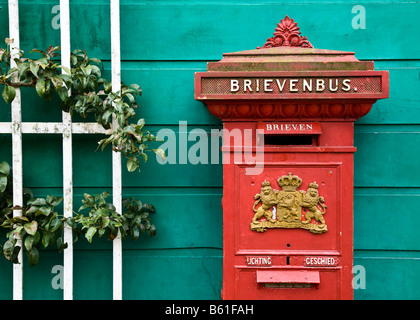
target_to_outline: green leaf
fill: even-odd
[[[24,228],[27,233],[31,235],[34,235],[36,233],[38,226],[37,220],[36,222],[35,220],[29,223],[24,224]]]
[[[51,212],[51,208],[47,207],[42,206],[44,207],[39,207],[35,214],[35,216],[44,215],[44,216],[48,216]],[[33,208],[32,206],[31,209]]]
[[[104,233],[105,233],[106,229],[102,228],[98,230],[98,234],[100,238]]]
[[[34,236],[30,235],[25,236],[24,245],[27,251],[30,251],[32,248],[32,246],[34,242]]]
[[[156,210],[155,209],[153,205],[147,203],[145,204],[144,204],[141,211],[152,212],[150,213],[155,213]]]
[[[135,225],[140,226],[142,221],[142,216],[140,215],[136,215],[133,220],[132,223],[132,225]]]
[[[106,93],[107,93],[111,92],[112,88],[112,82],[108,82],[108,81],[104,79],[103,83],[104,82],[103,86],[104,84],[104,89]]]
[[[39,257],[39,252],[37,248],[36,247],[32,247],[30,251],[29,249],[27,252],[29,265],[31,266],[31,267],[36,265],[37,263],[38,265]]]
[[[7,260],[11,260],[12,255],[14,247],[14,244],[9,240],[7,241],[6,241],[3,247],[3,251],[4,255]]]
[[[63,238],[62,237],[58,237],[60,238],[57,238],[57,247],[59,252],[61,252],[68,247],[68,244],[63,242]]]
[[[103,208],[96,210],[95,215],[99,216],[97,217],[99,218],[101,216],[108,216],[108,210],[104,208]]]
[[[96,66],[94,65],[92,65],[90,66],[92,70],[92,74],[99,78],[101,77],[101,73],[100,69]]]
[[[19,246],[15,246],[12,253],[10,261],[15,264],[19,264],[19,259],[18,261],[19,255],[19,251],[20,253],[21,247]]]
[[[16,95],[16,91],[14,87],[6,85],[5,85],[2,91],[2,96],[5,102],[7,103],[11,103],[14,99]]]
[[[109,231],[108,230],[108,234],[107,236],[108,240],[112,240],[116,238],[118,234],[118,229],[113,226],[113,224],[110,224],[108,229]]]
[[[58,218],[57,217],[53,218],[49,225],[49,229],[47,229],[51,232],[55,232],[62,224],[62,221]]]
[[[54,233],[46,231],[44,231],[43,234],[42,239],[42,243],[45,249],[49,244],[53,242],[52,241],[54,237]]]
[[[46,198],[46,203],[50,204],[53,199],[53,196],[51,195],[47,195]]]
[[[127,168],[129,172],[132,172],[136,170],[139,166],[139,161],[136,157],[132,157],[127,160]]]
[[[15,240],[19,239],[21,235],[20,234],[23,229],[23,226],[18,226],[13,230],[11,231],[12,235],[11,234],[12,239],[9,236],[9,240],[10,240],[14,239]],[[15,243],[13,241],[11,242]]]
[[[18,75],[20,79],[29,68],[30,68],[28,64],[22,63],[21,62],[18,66]]]
[[[63,88],[63,79],[62,81],[61,77],[57,76],[54,76],[50,78],[53,84],[56,89],[57,92]]]
[[[89,76],[91,74],[92,70],[92,66],[90,65],[89,65],[85,67],[81,66],[81,69],[83,73],[87,76]]]
[[[62,87],[62,89],[61,87],[59,91],[58,88],[56,91],[59,96],[61,100],[61,101],[66,102],[69,98],[69,91],[66,87]]]
[[[14,246],[16,245],[9,240],[7,241],[6,241],[3,247],[3,251],[5,258],[13,263],[17,264],[19,263],[18,259],[18,255],[21,248],[20,246]]]
[[[145,153],[140,154],[142,155],[144,162],[147,162],[148,158],[147,154]]]
[[[9,77],[16,76],[18,72],[18,69],[16,68],[10,68],[7,73],[7,77]]]
[[[31,61],[30,64],[30,69],[33,75],[38,78],[39,65],[37,64],[33,61]]]
[[[60,76],[63,80],[68,81],[72,80],[71,79],[71,70],[64,66],[59,66],[67,73],[65,74],[61,74]]]
[[[94,200],[93,196],[89,194],[85,193],[84,192],[84,197],[88,203],[92,203]]]
[[[152,149],[156,154],[160,156],[162,160],[165,160],[166,156],[164,150],[160,148],[156,149]]]
[[[139,238],[140,234],[140,230],[139,228],[134,226],[135,227],[130,228],[130,234],[133,240],[137,240]]]
[[[45,96],[46,88],[46,83],[45,79],[41,78],[40,77],[37,81],[36,86],[36,90],[38,94],[41,98]]]
[[[122,238],[124,239],[126,237],[127,233],[124,227],[120,227],[119,230]]]
[[[125,119],[124,113],[117,113],[117,120],[120,127],[124,127],[124,123]]]
[[[60,197],[56,196],[58,197],[53,197],[53,200],[49,203],[54,207],[58,205],[62,202],[63,198],[64,197]]]
[[[76,227],[76,222],[74,217],[69,217],[71,218],[67,218],[66,221],[67,226],[71,227],[72,228]]]
[[[48,61],[46,56],[44,56],[44,57],[37,60],[37,61],[42,68],[45,69],[48,65]]]
[[[139,85],[135,84],[131,84],[130,87],[135,89],[138,93],[140,96],[142,93],[142,91]]]
[[[41,236],[40,232],[37,231],[33,237],[34,237],[34,241],[33,244],[37,244],[39,241],[41,237]]]
[[[101,65],[101,60],[97,58],[89,58],[89,62],[93,62],[99,65]]]
[[[78,61],[78,60],[76,56],[72,54],[71,57],[71,65],[76,66]],[[68,72],[67,72],[67,73],[71,74]],[[63,66],[62,68],[64,68]]]
[[[28,205],[35,206],[43,206],[47,204],[46,199],[40,198],[36,198],[38,199],[32,199],[28,201]]]
[[[150,236],[152,237],[156,235],[156,227],[153,225],[151,225],[148,231]]]
[[[0,163],[0,173],[2,173],[7,176],[10,175],[10,167],[8,163],[4,161]]]
[[[17,217],[13,217],[11,220],[15,223],[23,223],[23,221],[28,222],[29,224],[29,219],[27,217],[21,216],[15,216]]]
[[[97,230],[97,228],[95,227],[90,227],[86,233],[86,235],[85,236],[88,241],[91,242],[93,237],[95,234]]]
[[[102,228],[106,228],[109,224],[110,220],[108,216],[106,217],[102,217]]]
[[[108,192],[104,192],[100,194],[100,196],[103,200],[104,199],[110,196],[110,193]]]
[[[38,206],[31,206],[26,212],[26,214],[30,214],[35,213],[41,208]]]
[[[113,112],[111,112],[113,111],[109,109],[105,111],[102,116],[102,119],[104,123],[110,123],[110,118]]]
[[[51,84],[51,81],[47,79],[45,81],[45,93],[44,97],[47,101],[51,101],[50,100],[52,96],[53,92]]]
[[[6,189],[8,180],[7,176],[3,175],[0,174],[0,193],[3,193]]]

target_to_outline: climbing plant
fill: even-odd
[[[35,198],[29,188],[24,189],[23,206],[12,206],[12,197],[10,167],[7,162],[1,162],[0,167],[0,228],[8,230],[5,243],[1,246],[4,256],[13,263],[19,263],[18,256],[21,249],[25,250],[27,254],[29,265],[33,266],[37,264],[39,259],[39,251],[41,247],[46,248],[55,244],[58,250],[61,251],[67,248],[63,233],[65,223],[72,228],[76,242],[82,234],[90,243],[96,233],[100,237],[106,233],[109,240],[113,240],[119,231],[123,239],[129,234],[133,240],[137,240],[141,234],[148,230],[150,236],[156,235],[156,229],[148,215],[155,212],[153,205],[142,202],[133,198],[129,199],[123,199],[123,211],[121,215],[112,204],[105,200],[110,194],[106,192],[96,195],[84,194],[83,204],[72,218],[66,218],[59,214],[56,208],[62,201],[62,197],[49,195],[44,198]],[[13,216],[13,210],[21,210],[22,214],[18,216]],[[89,209],[88,215],[82,214],[85,209]],[[21,239],[21,246],[17,241]]]
[[[39,96],[48,101],[56,94],[59,98],[61,109],[73,115],[77,114],[84,118],[90,115],[105,129],[111,129],[110,135],[99,141],[97,149],[104,150],[109,144],[113,151],[121,153],[127,160],[127,171],[140,170],[140,161],[147,161],[149,152],[154,152],[164,159],[164,151],[159,148],[151,149],[148,144],[157,138],[144,128],[145,120],[141,119],[133,123],[138,105],[135,97],[141,95],[141,89],[137,84],[127,85],[121,83],[121,91],[113,92],[111,82],[102,77],[103,66],[99,59],[88,57],[86,51],[76,50],[71,53],[70,70],[61,65],[57,59],[61,48],[50,46],[45,52],[34,48],[30,53],[40,55],[36,59],[25,57],[23,51],[18,49],[14,59],[17,67],[11,68],[11,45],[14,40],[6,38],[6,48],[0,48],[0,77],[1,95],[6,103],[11,103],[16,98],[16,88],[33,87]],[[68,246],[63,240],[63,232],[65,223],[71,227],[76,241],[82,234],[90,243],[95,235],[100,236],[107,234],[108,239],[113,240],[119,232],[123,238],[129,235],[135,240],[146,231],[153,237],[156,233],[156,229],[149,217],[149,213],[155,213],[155,208],[150,204],[145,204],[133,198],[123,200],[123,213],[116,212],[116,208],[105,199],[110,195],[106,192],[98,195],[84,194],[83,204],[73,217],[66,218],[59,214],[57,209],[63,198],[49,195],[44,198],[34,198],[30,189],[24,189],[23,206],[13,206],[12,196],[11,171],[8,163],[2,162],[0,166],[0,228],[7,229],[6,240],[1,248],[4,256],[11,262],[18,263],[18,253],[22,250],[26,251],[30,266],[37,265],[39,257],[39,249],[55,244],[60,252]],[[21,216],[13,216],[13,210],[21,210]],[[118,126],[111,126],[114,118],[118,121]]]
[[[6,49],[0,48],[0,85],[3,85],[2,96],[6,103],[12,102],[16,95],[16,88],[25,87],[33,87],[40,97],[50,101],[54,93],[59,96],[62,110],[72,115],[77,114],[85,118],[91,113],[96,121],[105,129],[112,129],[110,136],[98,142],[102,150],[108,145],[112,145],[112,149],[117,152],[121,152],[127,159],[127,169],[131,172],[139,169],[141,160],[146,161],[148,157],[147,152],[152,151],[164,158],[164,151],[159,148],[150,150],[148,143],[152,141],[156,141],[156,137],[148,131],[144,131],[145,119],[140,119],[135,123],[130,122],[136,115],[135,111],[139,106],[136,101],[135,97],[141,94],[141,89],[137,84],[121,85],[121,90],[117,92],[112,92],[112,83],[101,76],[102,65],[100,59],[87,57],[86,51],[76,50],[71,53],[71,68],[69,69],[63,66],[55,59],[59,54],[60,47],[51,46],[45,51],[34,49],[29,52],[42,55],[37,59],[26,58],[22,50],[17,50],[15,61],[17,67],[11,68],[11,51],[10,46],[13,40],[6,38]],[[117,120],[119,126],[113,129],[111,125],[114,116]]]

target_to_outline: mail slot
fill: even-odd
[[[320,280],[318,271],[284,271],[280,270],[276,271],[257,270],[257,283],[264,286],[266,288],[310,288],[315,287],[319,284]]]
[[[321,132],[321,127],[319,123],[297,123],[299,122],[291,123],[284,122],[286,123],[259,123],[257,128],[260,135],[257,139],[264,139],[264,145],[282,146],[287,145],[311,145],[313,146],[318,145],[318,139]]]
[[[388,71],[374,71],[373,61],[358,61],[352,52],[315,49],[306,37],[301,36],[296,22],[286,16],[277,26],[273,35],[261,48],[224,54],[222,60],[208,63],[206,72],[195,73],[195,98],[205,103],[211,113],[223,121],[223,256],[223,299],[352,299],[353,233],[353,157],[356,150],[353,144],[354,122],[368,113],[376,101],[388,97]]]

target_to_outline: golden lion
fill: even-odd
[[[259,219],[263,217],[263,216],[267,218],[267,220],[271,222],[276,222],[272,217],[273,213],[271,210],[272,207],[278,204],[277,195],[278,191],[273,191],[273,190],[269,181],[263,181],[261,190],[259,194],[255,195],[255,201],[253,206],[253,210],[255,214],[252,220],[253,223],[256,223]],[[257,209],[254,208],[261,202],[261,206]]]

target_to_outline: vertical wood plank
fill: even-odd
[[[111,14],[111,56],[112,78],[112,91],[116,92],[121,90],[121,72],[120,39],[120,7],[119,0],[111,0],[110,4]],[[113,300],[122,300],[122,241],[120,231],[117,236],[113,241]],[[122,213],[122,186],[121,163],[121,153],[117,152],[113,152],[112,160],[113,166],[113,203],[117,212]],[[115,130],[119,124],[114,116],[113,123],[113,129]]]
[[[12,135],[12,151],[13,197],[13,206],[23,206],[23,200],[22,155],[21,110],[21,93],[19,88],[16,88],[16,96],[11,105]],[[19,15],[18,0],[9,0],[8,4],[9,14],[9,37],[14,40],[10,48],[19,48],[20,44],[19,29]],[[22,249],[21,249],[18,256],[19,264],[13,264],[13,300],[23,300],[23,276]],[[14,58],[18,53],[16,49],[12,49],[11,56],[11,68],[17,67]],[[14,210],[14,216],[21,216],[22,212],[19,210]],[[22,247],[21,240],[18,240],[17,246]],[[18,79],[12,79],[15,81]]]
[[[63,214],[65,218],[72,217],[73,205],[73,182],[72,177],[73,173],[72,166],[72,122],[70,113],[62,112],[63,134],[63,200],[64,210]],[[64,229],[64,242],[68,244],[67,248],[64,252],[63,291],[63,296],[64,300],[73,300],[73,239],[71,227],[66,225]],[[60,23],[61,45],[61,61],[62,65],[70,69],[70,23],[69,0],[60,0]],[[71,93],[69,89],[69,96]]]

